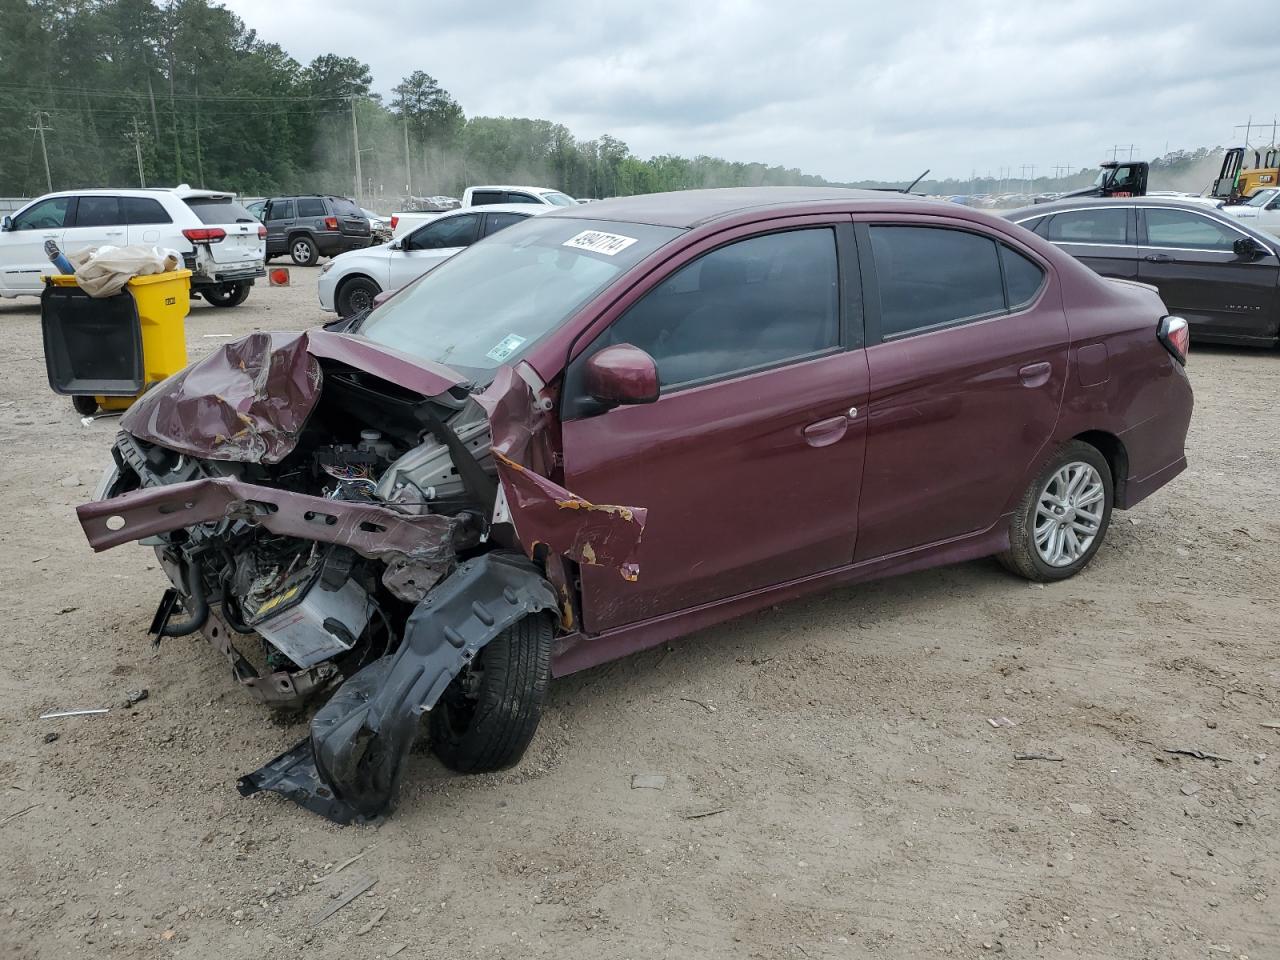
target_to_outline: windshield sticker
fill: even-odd
[[[505,361],[517,351],[527,338],[514,334],[509,334],[486,354],[487,358],[500,363]]]
[[[583,231],[566,241],[561,245],[568,247],[609,256],[613,256],[635,243],[638,239],[620,235],[593,230]]]

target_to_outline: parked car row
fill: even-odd
[[[220,307],[232,307],[244,302],[256,279],[265,275],[263,256],[267,230],[230,194],[181,186],[175,188],[80,190],[52,193],[34,200],[0,220],[0,297],[39,296],[43,288],[42,276],[52,272],[43,244],[51,240],[65,253],[107,245],[146,245],[177,250],[191,274],[192,295]]]

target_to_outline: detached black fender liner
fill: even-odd
[[[310,737],[238,782],[239,791],[244,797],[263,790],[276,792],[337,823],[366,822],[394,807],[405,759],[419,731],[422,714],[433,707],[453,679],[486,643],[523,617],[544,612],[559,616],[556,593],[535,565],[519,554],[491,553],[465,562],[420,602],[408,619],[404,637],[397,650],[356,672],[312,718]]]

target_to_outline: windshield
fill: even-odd
[[[1247,201],[1245,205],[1253,207],[1263,207],[1276,195],[1277,191],[1273,190],[1265,190],[1257,193]]]
[[[494,234],[446,261],[370,314],[358,332],[372,341],[446,365],[477,382],[488,382],[485,374],[505,363],[514,363],[535,341],[569,319],[580,306],[635,264],[683,231],[675,228],[551,216],[530,218]]]
[[[565,194],[558,192],[549,192],[541,195],[544,200],[551,205],[560,206],[572,206],[576,205],[576,201]]]

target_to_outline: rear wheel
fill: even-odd
[[[208,287],[201,291],[202,296],[210,305],[218,307],[234,307],[240,305],[248,296],[251,285],[247,283],[228,283],[212,287]]]
[[[381,291],[377,283],[367,277],[355,276],[344,281],[338,291],[336,300],[337,312],[345,318],[372,308],[374,299]]]
[[[477,773],[502,769],[516,764],[524,753],[537,727],[549,683],[553,627],[550,618],[540,614],[523,617],[484,646],[474,661],[454,680],[430,714],[430,735],[434,751],[444,765],[460,773]]]
[[[98,402],[95,396],[89,395],[73,395],[71,399],[74,410],[83,416],[90,416],[96,413],[98,409]]]
[[[1072,441],[1061,450],[1029,486],[1015,511],[1010,527],[1010,548],[998,558],[1007,569],[1033,581],[1048,582],[1069,578],[1085,568],[1099,549],[1108,528],[1114,499],[1113,479],[1107,459],[1094,447],[1081,441]]]
[[[290,256],[294,263],[300,266],[313,266],[319,258],[318,248],[312,239],[306,236],[299,236],[292,239],[290,243]]]

